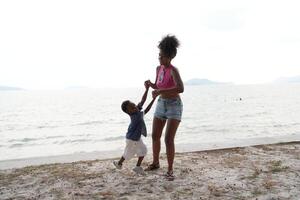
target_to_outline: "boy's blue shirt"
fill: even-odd
[[[147,132],[146,127],[144,120],[144,112],[143,112],[141,107],[139,105],[139,111],[135,112],[130,115],[131,121],[126,134],[126,138],[131,140],[138,141],[140,140],[141,136],[142,135],[147,136]]]

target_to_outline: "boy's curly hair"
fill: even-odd
[[[128,100],[124,101],[123,101],[121,105],[121,107],[122,111],[128,114],[127,109],[127,105],[128,105],[130,101]]]
[[[176,56],[177,52],[177,48],[178,48],[180,44],[178,39],[173,35],[168,35],[164,37],[163,38],[159,43],[158,47],[162,52],[163,54],[169,58],[173,59]]]

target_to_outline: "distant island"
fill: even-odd
[[[194,78],[195,79],[191,79],[185,82],[184,84],[187,85],[214,85],[227,84],[231,84],[233,83],[225,82],[217,82],[206,79],[202,79]]]
[[[22,88],[15,87],[5,86],[0,86],[0,91],[12,91],[21,90],[25,90]]]
[[[287,77],[281,77],[273,81],[275,83],[300,83],[300,74],[299,76]]]

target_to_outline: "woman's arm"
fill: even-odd
[[[166,95],[170,95],[174,94],[183,93],[184,91],[184,86],[180,75],[178,69],[174,67],[171,73],[172,76],[176,86],[172,88],[168,89],[157,89],[152,92],[153,97],[154,96],[157,96],[161,94]]]

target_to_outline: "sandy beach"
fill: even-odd
[[[161,167],[158,171],[145,172],[145,174],[135,174],[132,170],[135,164],[136,158],[124,164],[123,169],[117,170],[112,164],[112,159],[82,161],[60,164],[48,164],[36,166],[32,166],[16,169],[0,170],[0,199],[223,199],[267,199],[289,199],[300,200],[300,142],[291,142],[276,144],[234,148],[195,152],[181,153],[176,154],[175,161],[175,181],[167,181],[163,175],[166,170],[166,155],[161,155]],[[150,163],[152,155],[148,155],[143,164],[144,169]]]

